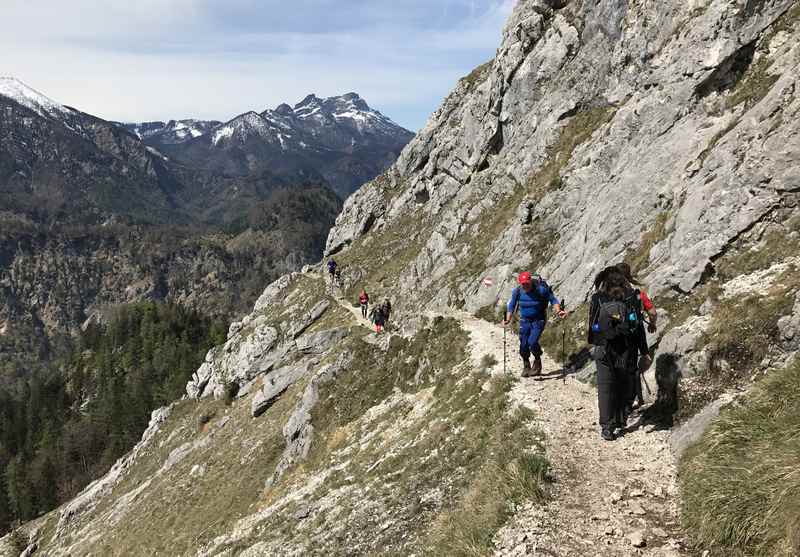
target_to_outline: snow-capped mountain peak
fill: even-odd
[[[23,83],[23,82],[13,77],[0,77],[0,96],[4,96],[33,111],[43,117],[48,117],[55,118],[72,115],[74,111],[60,104]]]
[[[213,132],[212,138],[212,142],[215,146],[226,140],[237,139],[243,143],[249,137],[254,135],[265,136],[268,134],[271,126],[269,121],[254,111],[250,111],[236,117],[228,122],[217,127]]]

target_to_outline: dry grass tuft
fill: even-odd
[[[682,510],[684,525],[699,544],[719,548],[725,555],[746,555],[769,557],[793,556],[800,552],[800,392],[800,361],[795,361],[790,367],[775,372],[754,388],[742,403],[726,409],[700,442],[688,451],[681,464]]]
[[[527,425],[533,416],[529,409],[517,408],[509,417],[486,415],[488,435],[485,449],[486,461],[465,490],[457,505],[452,509],[439,515],[432,527],[427,545],[429,555],[447,555],[457,557],[472,557],[490,555],[493,548],[492,541],[495,534],[513,512],[516,505],[526,500],[542,501],[545,497],[544,487],[547,481],[548,465],[539,447],[528,438],[532,435]],[[494,379],[492,389],[496,392],[506,393],[505,379]],[[501,410],[505,405],[497,405],[495,409]]]

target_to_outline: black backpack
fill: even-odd
[[[627,294],[625,298],[621,300],[613,299],[605,295],[599,297],[596,309],[592,321],[592,333],[597,345],[609,343],[618,344],[624,339],[628,340],[634,337],[642,323],[642,308],[639,291],[635,290]]]

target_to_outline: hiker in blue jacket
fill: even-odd
[[[556,314],[561,318],[566,316],[550,286],[539,276],[534,280],[529,272],[523,272],[518,276],[519,287],[514,289],[507,306],[507,310],[503,325],[507,326],[511,321],[513,315],[519,307],[521,317],[519,334],[520,342],[520,352],[523,362],[523,377],[535,376],[540,374],[542,370],[541,356],[542,350],[539,341],[541,335],[546,325],[548,304],[552,305]],[[532,367],[530,360],[531,352],[535,359]]]

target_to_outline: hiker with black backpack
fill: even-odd
[[[646,322],[647,324],[647,332],[651,333],[655,333],[657,329],[657,321],[658,315],[654,305],[648,296],[645,290],[640,287],[640,283],[633,275],[630,265],[626,261],[616,265],[616,267],[626,279],[631,289],[636,290],[641,301],[642,308],[649,318]],[[648,354],[643,354],[640,358],[638,364],[635,369],[631,370],[632,378],[631,391],[628,396],[626,407],[631,411],[636,407],[640,407],[644,405],[644,398],[642,388],[642,374],[652,365],[652,357]],[[644,327],[644,318],[637,333],[644,338],[644,342],[647,342]]]
[[[390,316],[392,311],[392,306],[388,298],[385,298],[381,306],[381,309],[385,322],[388,322]]]
[[[381,333],[384,327],[386,321],[386,317],[383,310],[383,306],[374,306],[370,313],[370,318],[375,326],[376,334]]]
[[[528,272],[522,272],[518,277],[519,286],[513,290],[503,322],[504,327],[508,326],[518,307],[520,311],[520,328],[519,332],[520,348],[519,352],[523,362],[523,377],[538,376],[542,370],[541,356],[543,352],[539,340],[546,326],[548,305],[552,305],[554,311],[560,318],[564,318],[567,314],[562,308],[552,289],[543,278],[538,275],[534,277]],[[533,366],[530,360],[531,353],[535,356]]]
[[[587,327],[588,343],[595,345],[594,358],[596,363],[599,419],[602,440],[612,441],[618,436],[615,430],[623,431],[627,424],[628,410],[626,406],[631,388],[632,375],[631,370],[636,368],[639,354],[649,356],[649,349],[644,335],[640,333],[642,322],[642,306],[638,291],[633,289],[625,277],[617,267],[608,267],[599,273],[595,279],[595,292],[591,299]]]

